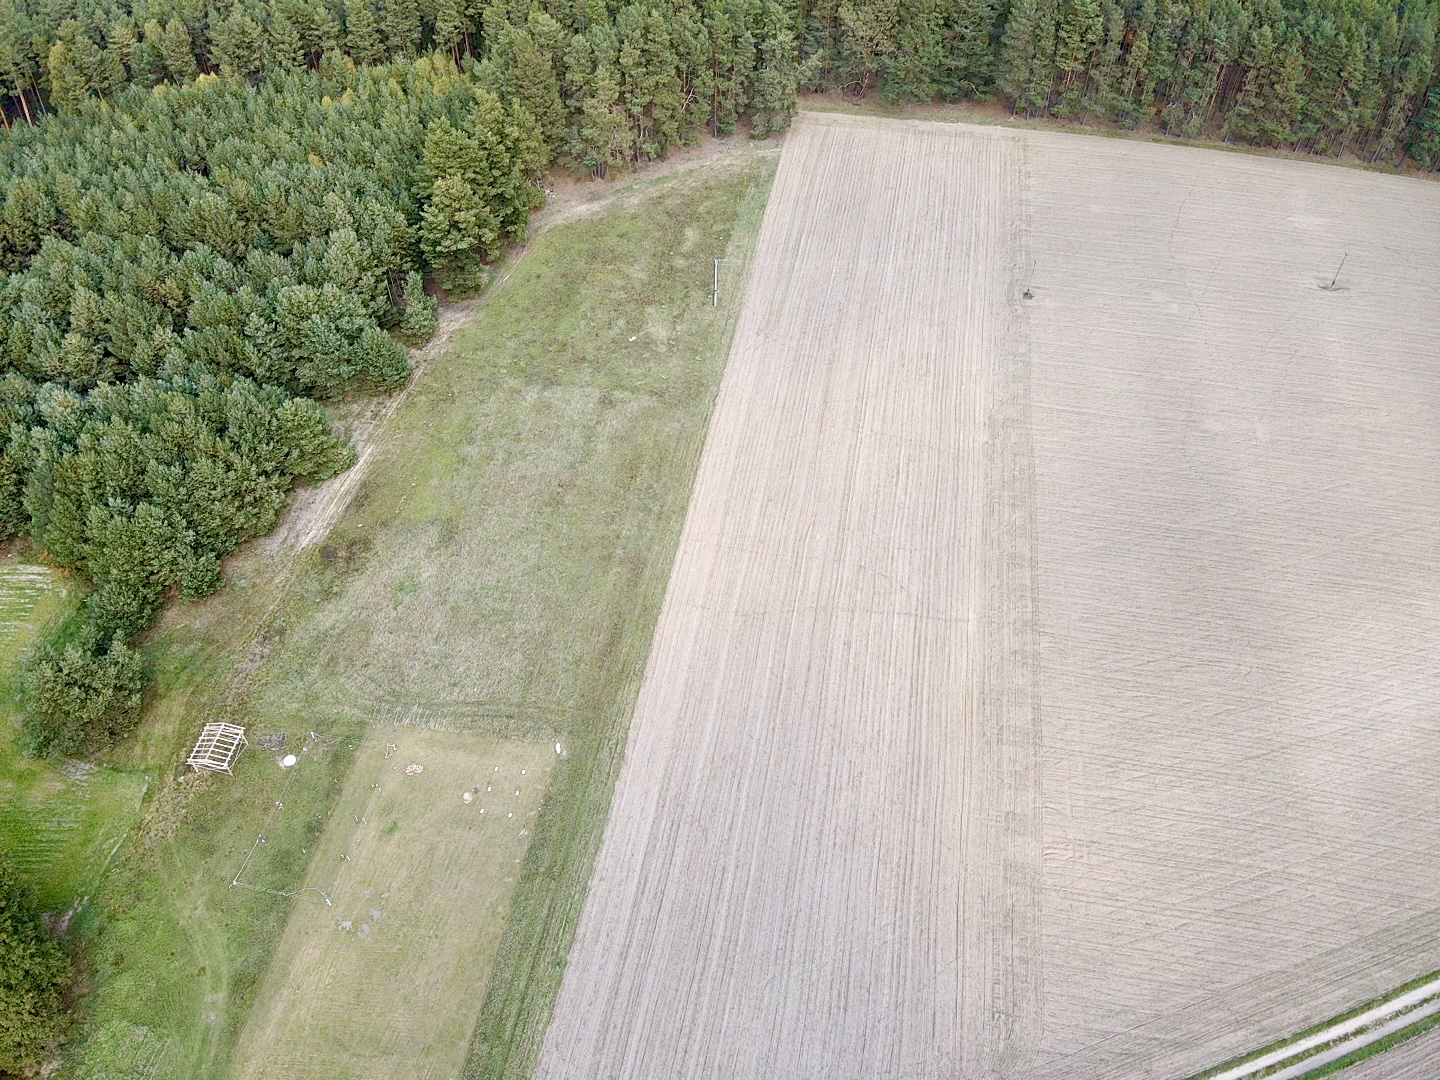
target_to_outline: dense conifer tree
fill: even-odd
[[[947,100],[957,100],[987,91],[994,84],[995,52],[994,36],[998,18],[995,0],[958,0],[946,9],[942,6],[945,17],[942,60],[936,80],[940,95]]]
[[[1006,23],[1001,60],[1000,90],[1013,101],[1016,110],[1031,116],[1048,110],[1055,73],[1055,36],[1058,14],[1055,0],[1015,0]]]
[[[733,131],[747,107],[755,58],[755,43],[751,25],[753,4],[744,0],[708,0],[703,13],[705,41],[702,58],[706,66],[706,85],[708,96],[708,125],[716,134],[727,134]]]
[[[9,861],[0,855],[0,1074],[23,1076],[36,1074],[60,1035],[64,1020],[61,992],[70,978],[71,964],[61,945],[52,938],[41,921],[32,893],[22,885]]]
[[[684,92],[670,29],[657,9],[630,4],[619,11],[616,22],[620,45],[617,62],[622,98],[629,119],[635,152],[647,159],[658,157],[680,140],[684,103]]]
[[[347,0],[345,24],[346,50],[358,63],[371,64],[378,63],[384,58],[385,50],[376,13],[370,0]]]
[[[1248,142],[1285,143],[1293,141],[1300,110],[1300,85],[1303,74],[1301,53],[1297,47],[1276,41],[1271,26],[1261,27],[1251,38],[1244,60],[1246,71],[1243,87],[1226,121],[1226,134]]]
[[[620,99],[620,85],[609,62],[601,61],[588,81],[583,101],[578,133],[577,158],[596,175],[603,178],[610,168],[630,159],[634,151],[633,131]]]
[[[536,122],[552,157],[560,157],[564,152],[567,130],[565,108],[560,95],[560,86],[551,53],[537,42],[528,25],[522,27],[501,23],[489,36],[489,52],[480,69],[482,82],[505,100],[512,100],[522,105]],[[548,30],[549,17],[541,14],[539,22],[542,33]]]
[[[384,0],[381,28],[384,41],[390,56],[395,57],[408,56],[418,48],[422,35],[421,19],[417,0]]]
[[[259,75],[263,69],[266,55],[266,35],[260,21],[250,10],[237,4],[216,26],[211,45],[211,55],[223,73],[249,78]]]
[[[1429,85],[1437,78],[1436,45],[1440,13],[1436,0],[1134,0],[1016,0],[1003,10],[989,1],[902,0],[807,0],[796,17],[803,56],[819,55],[821,85],[878,93],[895,100],[951,99],[999,91],[1019,113],[1108,118],[1128,127],[1149,122],[1174,135],[1212,134],[1333,154],[1351,152],[1373,159],[1392,157],[1419,135],[1421,108]]]
[[[285,11],[277,7],[272,10],[269,22],[269,47],[266,60],[266,68],[295,70],[305,67],[307,62],[305,45],[300,29]]]
[[[839,32],[838,70],[844,83],[863,95],[877,82],[896,47],[896,36],[899,8],[897,0],[840,0],[836,14]]]
[[[1440,79],[1431,87],[1414,123],[1409,148],[1416,160],[1426,167],[1434,169],[1440,168]]]
[[[778,0],[760,0],[755,22],[758,29],[755,37],[759,44],[756,51],[756,63],[750,96],[754,134],[760,136],[787,128],[795,115],[797,87],[812,78],[819,67],[820,57],[812,57],[803,64],[798,61],[795,39],[789,28],[787,15]]]
[[[945,23],[943,5],[935,0],[904,0],[898,6],[891,51],[883,64],[883,80],[880,90],[881,96],[892,101],[931,101],[938,95],[945,66]]]
[[[183,82],[193,79],[198,73],[198,65],[188,29],[178,17],[172,17],[164,27],[161,49],[166,68],[173,80]]]
[[[90,97],[90,86],[88,80],[77,64],[72,48],[63,41],[57,41],[50,46],[46,65],[49,78],[51,103],[61,112],[73,112],[83,107]]]

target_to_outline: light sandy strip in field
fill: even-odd
[[[1302,1080],[1317,1073],[1321,1067],[1347,1057],[1374,1043],[1379,1042],[1440,1013],[1440,999],[1433,999],[1403,1015],[1392,1017],[1370,1030],[1340,1042],[1298,1062],[1265,1075],[1265,1080]],[[1432,1062],[1431,1078],[1440,1067],[1440,1062]]]
[[[1433,998],[1413,1008],[1402,1014],[1391,1016],[1368,1030],[1354,1035],[1285,1067],[1265,1074],[1265,1080],[1302,1080],[1325,1065],[1339,1060],[1440,1013],[1440,999]],[[1260,1075],[1257,1071],[1240,1074],[1247,1077]]]
[[[957,139],[945,128],[804,117],[788,137],[632,729],[625,768],[538,1072],[544,1078],[855,1078],[913,1080],[1012,1071],[1037,1033],[1038,746],[1034,703],[1029,422],[1017,269],[1023,265],[1022,143],[1006,132]]]

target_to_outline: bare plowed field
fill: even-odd
[[[1002,1060],[1012,1024],[1021,1038],[1037,1032],[1038,749],[1033,708],[1029,477],[1020,329],[1021,145],[1004,135],[957,140],[949,130],[806,123],[786,145],[637,710],[626,765],[539,1073],[547,1077],[948,1077]]]
[[[1337,168],[1159,145],[1037,134],[1029,137],[1032,281],[1031,328],[1039,583],[1045,858],[1042,940],[1045,1021],[1039,1077],[1180,1076],[1311,1025],[1440,966],[1440,821],[1434,810],[1440,739],[1440,185]]]
[[[944,125],[805,115],[787,140],[631,732],[624,770],[540,1066],[541,1078],[844,1080],[1185,1075],[1311,1024],[1440,964],[1440,822],[1432,811],[1440,729],[1440,187],[1401,179],[1158,145]]]

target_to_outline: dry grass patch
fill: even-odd
[[[553,745],[455,733],[378,727],[360,750],[304,884],[312,901],[297,904],[239,1046],[235,1075],[245,1078],[449,1078],[458,1071],[489,980],[489,969],[556,753]]]

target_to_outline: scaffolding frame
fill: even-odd
[[[205,725],[186,763],[196,771],[224,772],[233,776],[233,764],[241,749],[248,744],[243,727],[227,723],[219,722]]]

